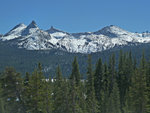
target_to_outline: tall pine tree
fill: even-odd
[[[103,80],[102,82],[103,78],[103,66],[101,58],[97,61],[99,62],[96,64],[96,68],[94,76],[94,83],[95,95],[97,100],[99,104],[99,107],[101,102],[102,101],[101,96],[102,98],[101,93],[103,86]]]
[[[26,92],[25,96],[29,98],[25,98],[28,99],[24,101],[26,101],[27,111],[27,112],[38,113],[51,113],[52,109],[51,102],[52,104],[51,97],[51,92],[50,87],[48,81],[47,82],[42,72],[42,69],[41,64],[39,64],[37,69],[33,72],[30,79],[29,78],[28,86],[26,88]]]
[[[82,93],[81,86],[82,85],[81,82],[81,76],[79,71],[79,67],[76,56],[75,58],[72,65],[72,72],[69,80],[70,84],[69,93],[70,94],[69,97],[69,112],[72,113],[84,113],[85,108],[84,106],[85,104],[84,93]]]
[[[8,111],[9,112],[21,113],[25,113],[25,109],[24,102],[22,97],[23,87],[23,83],[20,73],[17,73],[14,68],[6,68],[6,69],[2,76],[3,76],[2,81],[3,95],[5,103],[6,104],[5,107]]]
[[[56,76],[54,80],[54,89],[53,91],[54,95],[53,93],[54,106],[53,104],[54,108],[53,113],[69,113],[68,110],[68,105],[69,107],[68,102],[68,88],[67,81],[64,79],[63,79],[61,71],[59,66],[57,67]]]
[[[107,108],[106,113],[121,113],[120,104],[120,98],[118,85],[116,81],[116,79],[114,79],[113,84],[113,86],[112,91],[108,100]]]
[[[87,108],[86,109],[88,113],[97,113],[98,111],[98,104],[96,99],[95,96],[94,82],[94,78],[92,68],[91,59],[91,55],[88,56],[88,60],[87,75],[87,79],[86,86],[87,90],[86,95],[87,96],[86,100]]]
[[[131,102],[128,102],[129,109],[128,112],[131,113],[145,113],[146,111],[147,96],[146,93],[147,89],[146,82],[146,62],[144,57],[144,53],[143,55],[140,63],[140,65],[139,69],[136,70],[134,76],[132,78],[132,84],[130,88],[129,89],[129,101]]]

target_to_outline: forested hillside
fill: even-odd
[[[71,73],[69,77],[65,77],[61,72],[66,70],[61,70],[62,67],[58,65],[56,72],[53,78],[45,78],[41,64],[39,63],[36,69],[31,73],[27,72],[24,77],[13,68],[7,68],[1,72],[0,81],[0,113],[150,113],[150,62],[145,59],[144,51],[139,61],[138,62],[131,52],[124,52],[120,51],[117,61],[115,57],[116,53],[109,56],[109,60],[106,62],[101,62],[104,61],[100,58],[97,60],[96,65],[92,65],[92,60],[95,59],[88,54],[88,59],[85,63],[87,64],[85,77],[80,73],[80,69],[81,63],[79,66],[78,61],[76,56],[72,63],[72,68]]]
[[[22,73],[23,77],[27,71],[28,72],[31,73],[36,67],[39,62],[42,64],[42,71],[43,71],[45,76],[47,77],[51,76],[52,78],[55,74],[55,70],[59,64],[62,70],[63,76],[64,76],[68,77],[71,73],[72,67],[72,63],[75,56],[77,56],[77,59],[80,66],[80,71],[85,77],[86,71],[88,55],[87,54],[75,53],[70,53],[58,50],[52,49],[54,50],[31,50],[31,51],[23,49],[18,49],[16,46],[12,45],[8,42],[9,43],[0,43],[0,71],[2,71],[7,67],[13,66],[17,71],[18,72]],[[93,67],[95,67],[95,65],[98,59],[101,58],[103,62],[108,62],[109,60],[109,56],[113,53],[115,53],[116,65],[118,64],[118,58],[120,49],[121,49],[125,52],[131,51],[134,58],[135,57],[139,63],[140,59],[140,58],[142,55],[143,50],[145,53],[145,58],[148,59],[150,58],[150,51],[149,53],[150,44],[139,44],[137,45],[130,45],[122,47],[118,47],[118,46],[112,49],[100,52],[95,53],[91,53]]]

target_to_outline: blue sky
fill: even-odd
[[[148,30],[150,31],[150,0],[0,0],[0,33],[4,33],[3,34],[7,32],[16,25],[20,23],[23,23],[27,25],[33,20],[35,20],[38,26],[42,29],[48,29],[52,26],[59,29],[69,32],[76,32],[95,31],[100,29],[103,27],[110,25],[115,25],[120,26],[120,27],[133,32],[142,32]]]

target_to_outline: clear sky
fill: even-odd
[[[23,23],[27,25],[33,20],[35,20],[37,24],[40,28],[45,30],[50,28],[52,26],[59,29],[69,32],[76,32],[95,31],[100,29],[103,27],[110,25],[115,25],[119,26],[124,29],[135,32],[142,32],[148,30],[150,31],[150,0],[0,0],[0,33],[4,33],[3,34],[7,32],[16,25],[20,23]]]

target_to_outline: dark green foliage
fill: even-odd
[[[112,91],[108,100],[108,103],[106,109],[107,107],[106,112],[107,113],[121,113],[120,105],[120,101],[119,90],[118,85],[115,79],[114,78]]]
[[[129,90],[128,104],[129,110],[128,112],[131,113],[146,113],[147,96],[146,93],[147,89],[146,80],[146,62],[144,56],[143,54],[143,56],[140,63],[139,69],[135,71],[134,76],[132,78],[132,84]]]
[[[147,102],[146,109],[147,113],[150,113],[150,62],[148,62],[147,67],[146,73],[146,77],[147,91],[146,93],[147,97]]]
[[[1,82],[0,85],[0,113],[5,113],[4,102],[3,98],[2,97],[3,90],[2,89]]]
[[[43,113],[54,113],[51,111],[53,111],[53,107],[52,96],[52,88],[51,79],[47,81],[45,79],[43,82],[43,90],[42,88],[43,91],[41,95],[43,97],[42,102],[41,108]]]
[[[101,102],[100,107],[100,113],[107,113],[108,109],[109,99],[109,82],[110,84],[109,75],[108,68],[106,63],[104,63],[103,68],[104,72],[103,70],[103,81],[102,79],[103,83],[103,87],[101,91],[101,101],[100,104]]]
[[[69,112],[72,113],[84,113],[85,109],[85,100],[83,90],[80,89],[83,87],[81,81],[81,75],[80,75],[78,63],[76,57],[75,58],[72,65],[72,73],[70,77],[70,81],[68,82],[70,82],[69,87],[70,85],[69,92],[69,103],[68,101],[69,105]]]
[[[98,111],[98,103],[95,97],[94,81],[94,78],[92,68],[91,60],[91,56],[89,54],[88,58],[88,62],[87,73],[87,79],[86,86],[87,90],[86,95],[87,96],[86,101],[87,106],[86,111],[87,109],[88,113],[97,113]]]
[[[72,72],[70,78],[71,80],[75,80],[74,81],[77,87],[78,85],[79,87],[80,83],[81,75],[79,71],[79,65],[77,61],[77,60],[76,56],[72,64],[73,69],[72,70]]]
[[[97,64],[96,67],[95,73],[94,76],[94,81],[95,95],[98,102],[99,104],[101,101],[101,91],[103,87],[103,81],[102,83],[103,75],[103,66],[102,61],[103,60],[99,59]]]
[[[5,108],[9,111],[7,112],[23,113],[25,112],[24,104],[22,96],[23,88],[23,83],[20,73],[18,73],[12,68],[7,68],[3,74],[1,80],[2,81],[3,95],[2,93],[4,100],[5,104]]]
[[[26,88],[24,93],[25,93],[24,95],[25,99],[25,103],[27,107],[26,111],[28,112],[35,113],[51,113],[52,111],[52,107],[51,94],[51,90],[50,83],[47,81],[46,81],[44,76],[43,75],[41,66],[39,63],[38,68],[38,69],[33,72],[31,78],[29,80],[28,85],[24,88]]]
[[[69,104],[68,106],[68,82],[63,77],[59,66],[57,67],[56,76],[54,80],[54,85],[53,96],[54,106],[53,113],[69,113],[68,108]]]
[[[131,79],[133,72],[133,70],[134,66],[133,68],[132,58],[131,51],[128,55],[128,53],[124,54],[122,53],[124,52],[120,51],[119,59],[118,70],[117,81],[119,89],[120,95],[120,99],[121,109],[123,113],[123,109],[125,105],[126,99],[125,101],[126,97],[125,97],[128,90],[129,90],[129,86],[131,85]]]
[[[109,58],[108,68],[109,76],[109,82],[110,80],[109,85],[109,94],[112,92],[114,79],[116,79],[116,75],[115,64],[115,54],[113,53]]]
[[[59,64],[61,68],[63,75],[67,77],[70,75],[72,68],[71,68],[74,57],[77,56],[79,65],[80,65],[80,72],[85,75],[87,71],[86,70],[87,64],[86,62],[88,54],[73,53],[69,53],[64,51],[56,50],[50,50],[42,51],[44,50],[38,51],[30,51],[23,49],[19,49],[13,45],[8,42],[5,41],[5,43],[1,42],[0,43],[0,71],[2,71],[8,66],[13,66],[17,71],[22,73],[23,77],[24,76],[26,72],[32,73],[35,68],[36,68],[37,64],[37,62],[41,62],[42,63],[45,76],[47,76],[47,78],[50,74],[53,78],[55,74],[55,70]],[[144,49],[146,54],[145,55],[146,59],[149,59],[150,54],[149,50],[150,46],[150,44],[140,44],[138,45],[133,45],[122,47],[120,48],[125,52],[127,52],[131,50],[133,57],[137,59],[137,65],[142,55],[143,48]],[[103,51],[101,52],[93,53],[91,54],[93,59],[92,60],[92,64],[94,64],[95,65],[98,59],[101,58],[102,58],[103,62],[108,62],[109,58],[109,56],[113,53],[117,54],[116,55],[116,61],[118,61],[118,57],[117,56],[119,55],[120,47],[115,47],[115,48],[108,50]]]
[[[44,71],[40,63],[38,64],[38,68],[30,74],[28,71],[24,77],[19,73],[12,68],[8,68],[1,74],[0,81],[0,113],[150,113],[150,63],[145,59],[145,55],[143,53],[140,63],[132,56],[131,52],[127,53],[120,51],[119,57],[114,54],[111,55],[108,62],[103,63],[101,57],[97,62],[95,67],[95,71],[93,71],[92,66],[93,63],[90,55],[89,54],[88,61],[87,69],[86,78],[85,75],[81,75],[79,69],[79,65],[77,61],[79,58],[75,57],[72,66],[72,71],[70,77],[66,78],[61,74],[60,66],[57,67],[56,74],[54,78],[46,79],[43,72]],[[115,61],[116,57],[120,60]],[[86,62],[82,61],[83,65]]]

